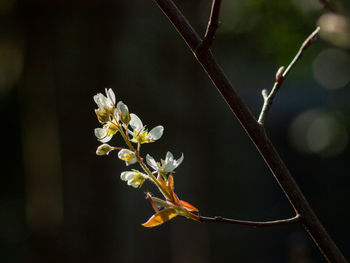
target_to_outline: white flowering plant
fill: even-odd
[[[164,127],[160,125],[155,127],[149,131],[136,114],[130,113],[127,105],[120,101],[116,104],[116,97],[112,89],[105,90],[106,95],[99,93],[93,97],[98,107],[95,111],[98,120],[101,124],[103,128],[95,128],[95,135],[102,144],[96,150],[96,155],[107,155],[114,150],[119,150],[118,154],[118,158],[125,162],[126,166],[133,165],[138,163],[143,172],[134,169],[122,172],[120,178],[129,185],[135,188],[140,188],[147,179],[155,184],[163,196],[164,200],[153,196],[149,193],[145,193],[147,198],[156,213],[146,222],[142,225],[146,227],[155,227],[179,215],[196,221],[200,221],[199,210],[192,205],[178,198],[174,191],[174,180],[173,175],[174,171],[182,162],[184,158],[182,153],[180,158],[176,160],[171,152],[167,152],[165,160],[156,161],[151,155],[147,154],[145,159],[140,155],[141,145],[147,143],[153,143],[162,137]],[[125,147],[118,147],[112,146],[106,143],[119,133],[126,145]]]

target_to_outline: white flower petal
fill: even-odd
[[[137,162],[137,160],[136,156],[130,160],[126,161],[126,164],[127,166],[133,164]]]
[[[176,168],[175,164],[172,162],[168,162],[167,164],[166,162],[163,169],[166,173],[171,172]]]
[[[106,92],[107,96],[113,103],[114,105],[116,102],[116,98],[114,93],[112,89],[111,88],[107,90],[106,88]]]
[[[131,113],[130,116],[131,120],[130,118],[130,123],[129,123],[132,128],[135,132],[138,132],[142,130],[143,129],[143,125],[142,122],[139,117],[135,114]]]
[[[177,166],[178,166],[183,162],[184,158],[183,152],[181,156],[177,161]]]
[[[103,108],[104,96],[103,94],[99,93],[98,94],[93,97],[93,98],[95,102],[99,108]]]
[[[174,158],[174,157],[172,153],[168,151],[166,155],[165,162],[165,163],[169,162],[173,162]]]
[[[126,112],[128,113],[128,108],[126,104],[125,104],[121,101],[120,100],[117,104],[117,108],[121,113]]]
[[[128,149],[121,149],[118,153],[118,158],[120,158],[120,159],[125,161],[126,160],[130,158],[130,156],[135,156],[135,153],[132,151]]]
[[[101,156],[102,155],[108,155],[111,151],[115,150],[113,149],[115,148],[107,144],[103,144],[99,146],[96,151],[96,154]]]
[[[159,168],[157,164],[157,163],[153,157],[148,154],[146,156],[146,160],[147,164],[155,170],[158,170]]]
[[[99,139],[100,142],[105,143],[109,142],[112,138],[113,136],[113,134],[112,134],[108,136],[107,136],[104,138],[103,139]]]
[[[149,139],[154,141],[160,139],[162,136],[164,129],[164,127],[160,125],[155,127],[147,134],[147,136]]]
[[[122,172],[120,178],[121,176],[121,180],[126,181],[131,179],[134,178],[136,173],[131,171],[124,171],[126,172]]]
[[[119,101],[117,105],[118,113],[119,113],[118,115],[123,123],[127,125],[130,121],[130,116],[128,108],[126,104],[125,104],[121,101]]]
[[[181,156],[178,160],[175,160],[170,152],[168,152],[166,156],[166,158],[164,166],[164,171],[167,172],[171,172],[179,166],[182,162],[184,158],[183,153]]]
[[[141,182],[138,180],[129,180],[127,183],[128,185],[134,187],[134,188],[138,188],[139,187]]]
[[[95,128],[94,132],[95,136],[99,139],[101,139],[105,138],[108,132],[108,129],[102,128]]]

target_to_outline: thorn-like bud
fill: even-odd
[[[275,81],[278,82],[280,81],[283,76],[283,74],[285,67],[283,66],[281,66],[278,70],[275,77]]]

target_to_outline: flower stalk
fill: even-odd
[[[146,227],[153,227],[161,224],[173,218],[178,215],[194,220],[199,221],[198,209],[186,202],[178,198],[174,191],[174,182],[173,175],[174,169],[178,167],[183,160],[183,154],[177,161],[172,154],[168,152],[165,159],[158,162],[148,154],[146,156],[147,165],[144,161],[140,154],[142,144],[152,143],[161,138],[164,130],[163,126],[159,125],[148,131],[138,116],[134,113],[130,113],[127,105],[120,101],[116,105],[116,98],[113,91],[110,89],[106,91],[106,96],[100,93],[93,97],[98,107],[95,111],[97,118],[104,127],[95,129],[95,134],[98,140],[104,143],[97,148],[96,155],[107,155],[114,150],[119,150],[118,154],[118,158],[125,162],[126,166],[132,165],[136,163],[141,167],[145,174],[137,170],[125,171],[121,173],[121,180],[126,181],[128,185],[139,189],[147,179],[154,183],[162,194],[165,200],[153,197],[147,192],[147,197],[156,213],[147,222],[142,225]],[[115,134],[120,134],[127,147],[115,147],[107,144]],[[163,209],[159,211],[158,207]],[[133,143],[137,144],[134,147]],[[151,167],[154,171],[152,173]]]

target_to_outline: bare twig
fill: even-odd
[[[217,28],[219,27],[219,14],[220,10],[221,0],[213,0],[212,3],[211,11],[205,35],[203,40],[196,50],[197,56],[200,56],[204,51],[208,50],[213,42]]]
[[[334,13],[337,12],[333,4],[331,4],[329,0],[319,0],[319,2],[323,5],[325,9],[329,11]]]
[[[270,221],[261,222],[253,221],[247,221],[241,220],[229,219],[218,216],[212,217],[208,217],[200,216],[200,222],[208,222],[212,223],[214,222],[232,224],[244,225],[254,227],[259,227],[259,228],[263,227],[267,227],[285,225],[290,224],[299,223],[302,219],[300,215],[296,215],[295,217],[286,219]]]
[[[288,66],[284,71],[284,67],[280,67],[276,74],[275,82],[273,87],[269,95],[266,89],[262,90],[262,94],[264,101],[264,102],[258,121],[259,124],[263,125],[265,121],[273,102],[273,100],[284,81],[286,77],[290,71],[294,66],[298,60],[302,57],[303,53],[313,42],[316,38],[317,35],[320,30],[320,27],[317,27],[316,30],[311,33],[306,39],[301,46],[299,50],[296,55]]]
[[[214,59],[209,49],[200,56],[196,57],[199,62],[225,100],[260,153],[291,204],[296,212],[296,214],[300,214],[303,218],[302,223],[322,253],[329,262],[347,262],[341,252],[326,231],[313,211],[305,197],[271,142],[267,136],[264,128],[258,123],[253,115],[234,89],[232,85]],[[170,0],[154,0],[169,19],[195,55],[196,49],[202,41],[198,35],[174,3]]]

